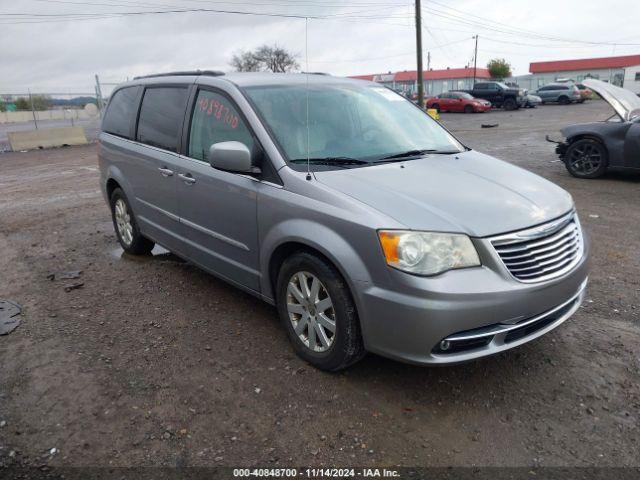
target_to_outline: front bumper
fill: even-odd
[[[498,353],[523,344],[541,336],[560,325],[576,311],[582,302],[587,281],[589,247],[588,240],[584,237],[584,253],[578,264],[568,273],[551,281],[529,284],[522,283],[510,277],[495,260],[479,249],[483,262],[482,267],[451,271],[434,278],[414,277],[395,271],[391,274],[405,284],[401,290],[370,286],[359,293],[359,307],[365,346],[369,351],[398,360],[421,365],[442,365],[459,363]],[[446,339],[450,347],[444,351],[441,347]],[[476,337],[476,343],[465,344],[464,340],[474,340],[470,337]]]
[[[566,142],[560,142],[562,143],[558,143],[555,150],[556,154],[560,157],[560,159],[564,160],[568,145]]]

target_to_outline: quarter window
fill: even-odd
[[[136,102],[140,87],[127,87],[119,90],[114,93],[108,105],[102,126],[103,131],[115,135],[125,138],[131,139],[131,131],[137,106]]]
[[[187,89],[178,87],[157,87],[148,88],[145,92],[141,107],[137,133],[137,141],[170,151],[177,152],[179,138],[187,100]]]
[[[205,90],[200,90],[194,106],[189,139],[189,156],[196,159],[206,161],[211,145],[218,142],[237,141],[246,145],[253,152],[254,140],[250,131],[229,99],[220,94]]]

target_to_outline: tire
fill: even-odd
[[[464,108],[464,113],[474,113],[474,109],[473,108],[471,105],[466,105]]]
[[[591,179],[599,177],[605,173],[608,163],[608,153],[606,147],[600,142],[594,139],[581,139],[570,144],[564,156],[564,160],[566,168],[571,175],[578,178]]]
[[[365,353],[357,311],[347,284],[338,271],[324,260],[311,253],[300,251],[292,255],[283,262],[278,274],[276,290],[277,308],[282,322],[297,355],[317,368],[327,371],[338,371],[355,363],[364,357]],[[332,320],[334,331],[330,330]],[[309,299],[314,297],[313,302],[309,303]],[[326,307],[321,312],[322,304]],[[309,313],[314,317],[310,320]]]
[[[435,104],[431,107],[434,109],[439,113],[441,112],[439,104]]]
[[[110,199],[110,205],[112,213],[112,219],[115,231],[119,242],[124,251],[130,254],[137,255],[142,255],[149,254],[155,245],[154,242],[145,237],[141,234],[129,202],[122,189],[116,188],[112,193]]]
[[[567,105],[571,103],[570,99],[569,98],[565,96],[561,96],[558,100],[559,103],[563,105]]]
[[[505,100],[503,104],[503,108],[508,111],[510,111],[514,110],[518,108],[518,106],[515,100],[511,98],[509,98]]]

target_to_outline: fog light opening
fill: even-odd
[[[441,341],[439,346],[440,350],[445,351],[450,350],[448,349],[452,346],[451,345],[450,341],[446,340],[442,340],[444,341]]]

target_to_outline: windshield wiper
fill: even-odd
[[[442,151],[435,149],[423,149],[419,150],[410,150],[403,152],[383,157],[376,161],[375,163],[380,163],[389,160],[401,159],[405,158],[414,157],[430,153],[441,154],[450,154],[461,153],[458,151]]]
[[[311,158],[307,160],[306,158],[300,158],[291,160],[290,159],[291,163],[302,164],[309,162],[310,164],[317,165],[341,166],[346,165],[360,165],[367,164],[370,162],[349,157],[322,157],[320,158]]]

